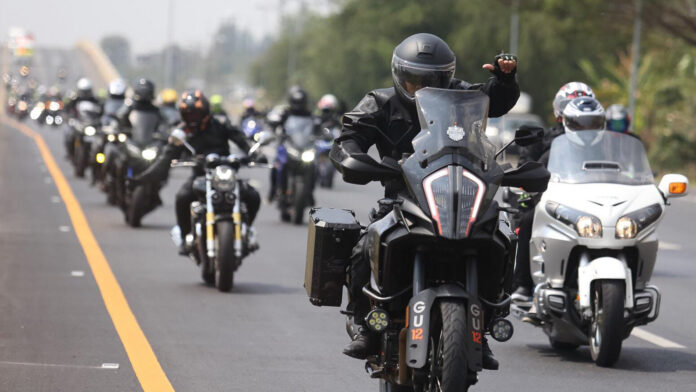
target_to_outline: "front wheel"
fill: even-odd
[[[624,306],[625,290],[623,281],[607,280],[603,280],[594,282],[593,299],[593,318],[591,326],[590,349],[592,358],[599,367],[610,367],[614,365],[619,357],[626,328],[624,322]]]
[[[433,317],[430,332],[430,353],[428,375],[424,391],[431,392],[466,392],[472,383],[467,364],[466,347],[468,334],[466,305],[461,302],[444,300],[439,303],[439,307]]]
[[[145,213],[147,207],[148,199],[148,194],[146,186],[142,185],[137,187],[133,192],[127,211],[127,223],[132,227],[141,227],[141,220]]]
[[[383,380],[380,380],[380,387],[379,391],[382,392],[412,392],[413,390],[412,388],[395,384],[391,382]]]
[[[217,252],[216,259],[215,284],[219,291],[224,292],[228,292],[232,289],[234,281],[234,274],[237,264],[237,260],[234,249],[235,225],[233,221],[221,221],[216,223],[216,232]]]

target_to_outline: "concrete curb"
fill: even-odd
[[[119,73],[101,49],[91,41],[83,40],[76,43],[76,48],[86,54],[95,66],[97,71],[107,83],[115,79],[121,78]]]

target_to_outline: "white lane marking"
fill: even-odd
[[[119,369],[119,364],[104,363],[100,366],[79,365],[63,364],[41,363],[22,362],[10,361],[0,361],[0,365],[30,366],[39,367],[54,367],[67,368],[90,369]]]
[[[660,241],[658,247],[663,250],[681,250],[682,246],[679,244],[672,243],[668,242]]]
[[[120,367],[121,366],[117,363],[103,363],[101,366],[102,369],[119,369]]]
[[[85,274],[85,272],[81,270],[73,270],[75,271],[71,271],[71,276],[76,277],[83,277]]]
[[[62,225],[64,226],[59,226],[59,231],[64,232],[68,232],[70,231],[70,227],[68,226]]]
[[[56,203],[56,204],[61,202],[61,198],[58,196],[52,196],[51,199],[50,199],[52,203]]]
[[[686,347],[682,345],[659,336],[640,328],[634,328],[631,334],[632,335],[646,341],[661,347],[666,348],[685,349]]]

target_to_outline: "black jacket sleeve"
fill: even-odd
[[[493,76],[484,84],[470,84],[466,82],[458,81],[458,88],[469,90],[479,90],[490,96],[489,117],[499,117],[507,113],[516,103],[519,97],[520,93],[519,85],[517,84],[516,75],[511,74],[501,77]]]
[[[377,142],[380,132],[380,126],[384,126],[382,119],[383,114],[380,109],[377,99],[372,91],[364,97],[356,106],[354,109],[344,115],[342,119],[342,131],[340,136],[335,140],[334,144],[339,144],[350,139],[362,152],[367,152],[370,147]]]
[[[172,160],[177,159],[181,154],[183,150],[183,146],[177,146],[170,143],[164,147],[161,155],[151,166],[138,176],[136,178],[137,181],[142,182],[147,182],[160,181],[166,179],[169,171]]]
[[[226,124],[224,125],[227,134],[228,140],[232,141],[235,145],[243,151],[246,152],[250,151],[251,146],[245,134],[238,128],[230,124]]]
[[[132,105],[130,104],[126,104],[122,106],[121,106],[117,112],[116,113],[116,118],[118,122],[120,127],[130,128],[131,126],[129,118],[128,118],[130,114],[132,109]]]

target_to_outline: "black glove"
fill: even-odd
[[[490,71],[498,78],[503,80],[512,78],[516,74],[517,66],[510,72],[508,73],[503,72],[498,62],[501,59],[506,61],[513,60],[517,63],[517,56],[507,53],[501,53],[495,57],[493,62],[494,70]]]

